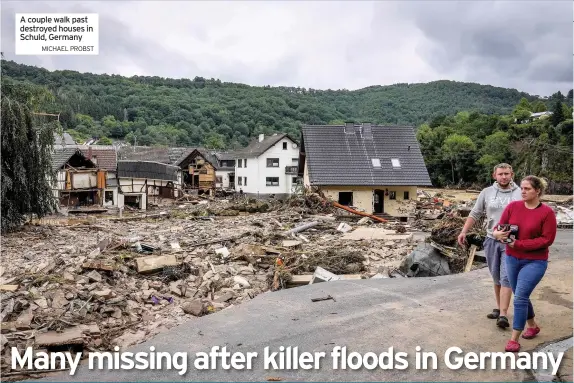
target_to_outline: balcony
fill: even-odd
[[[286,166],[285,169],[285,174],[290,175],[297,175],[298,173],[298,166]]]

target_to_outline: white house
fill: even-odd
[[[260,196],[271,196],[282,197],[291,195],[298,181],[298,169],[299,147],[297,142],[287,134],[281,133],[266,137],[262,134],[245,148],[234,153],[235,160],[235,189],[249,195]]]

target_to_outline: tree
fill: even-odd
[[[556,126],[561,122],[565,120],[564,111],[561,100],[560,102],[558,99],[555,103],[553,110],[553,113],[551,117],[552,125]]]
[[[476,146],[470,137],[458,134],[454,134],[450,135],[446,138],[442,147],[444,158],[450,161],[452,174],[452,182],[455,183],[455,161],[456,163],[456,168],[459,174],[459,181],[462,177],[462,170],[465,162],[467,162],[470,155],[473,155],[476,148]]]
[[[52,193],[52,184],[55,175],[52,171],[51,164],[51,153],[54,142],[54,135],[58,129],[58,122],[46,122],[34,114],[33,110],[48,101],[52,96],[47,89],[13,81],[2,78],[1,108],[2,165],[1,184],[2,213],[1,224],[2,233],[13,231],[25,222],[27,215],[35,214],[39,219],[57,209]]]

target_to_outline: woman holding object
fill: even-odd
[[[534,319],[535,315],[530,298],[531,293],[544,275],[547,268],[549,248],[555,240],[557,229],[556,215],[551,207],[539,201],[547,186],[544,180],[535,176],[526,176],[521,183],[521,189],[522,201],[512,201],[503,212],[498,227],[492,234],[496,239],[507,244],[506,249],[506,269],[514,296],[514,314],[512,335],[505,348],[506,351],[516,352],[520,350],[519,337],[526,326],[523,336],[524,340],[533,338],[541,331]]]

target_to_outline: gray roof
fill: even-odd
[[[214,150],[203,148],[197,147],[199,148],[190,148],[182,153],[179,159],[174,162],[173,165],[180,166],[183,161],[186,160],[196,149],[201,155],[201,156],[217,169],[219,168],[219,163]]]
[[[371,126],[370,124],[360,125],[348,125],[312,126],[303,126],[301,150],[305,152],[304,162],[306,161],[311,185],[368,186],[432,186],[431,182],[413,127],[403,126]],[[399,159],[400,167],[393,168],[391,159]],[[371,159],[379,159],[381,167],[374,167]]]
[[[152,179],[173,181],[177,181],[177,175],[179,171],[179,167],[158,162],[148,161],[118,161],[117,165],[118,177],[133,178]]]
[[[132,146],[124,146],[119,149],[118,154],[118,160],[147,161],[158,162],[166,164],[175,164],[182,156],[185,152],[195,149],[188,147],[150,147],[136,146],[135,148]]]
[[[297,141],[285,133],[276,133],[272,135],[267,137],[265,137],[260,143],[258,138],[255,139],[245,148],[237,150],[234,153],[235,158],[243,157],[258,157],[282,139],[287,138],[296,143]]]
[[[52,169],[54,172],[60,169],[76,154],[85,159],[91,163],[95,166],[92,162],[87,159],[79,148],[75,147],[66,147],[62,148],[57,148],[52,151]]]
[[[76,145],[76,143],[70,134],[64,131],[62,135],[55,133],[54,134],[54,145]]]

